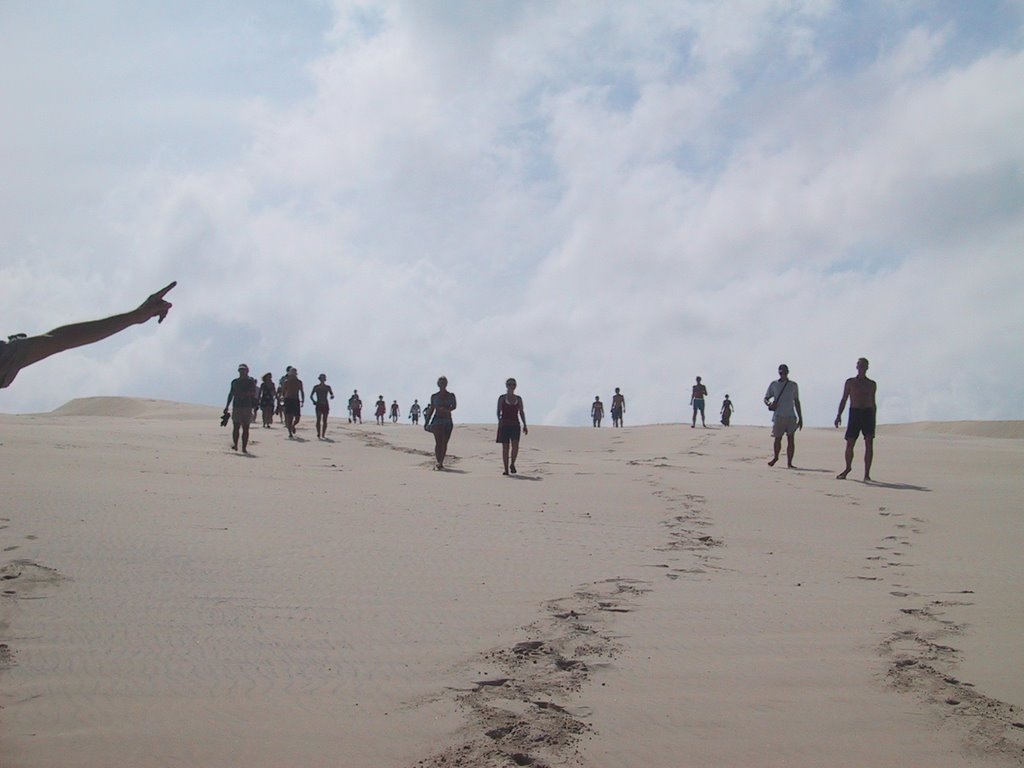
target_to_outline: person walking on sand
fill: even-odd
[[[787,441],[787,466],[792,469],[795,452],[795,432],[802,429],[803,423],[802,412],[797,383],[789,379],[788,365],[780,364],[778,371],[780,378],[770,384],[765,395],[764,402],[772,413],[773,419],[774,456],[767,464],[773,467],[778,461],[780,455],[782,438],[785,434]]]
[[[256,380],[249,376],[249,370],[247,365],[243,363],[238,366],[238,377],[231,382],[224,411],[225,415],[230,411],[233,425],[232,438],[232,450],[238,450],[239,437],[241,432],[242,453],[247,453],[247,446],[249,438],[249,429],[252,422],[258,405],[257,384]]]
[[[836,428],[840,427],[844,410],[848,399],[850,406],[846,434],[845,469],[837,475],[837,479],[845,479],[851,471],[855,444],[859,434],[863,434],[865,446],[864,467],[864,482],[871,482],[870,471],[873,458],[873,442],[876,424],[876,396],[877,384],[866,376],[869,365],[867,358],[860,357],[856,364],[857,375],[846,380],[837,416],[834,423]]]
[[[420,414],[422,409],[418,402],[418,399],[414,399],[414,403],[410,407],[409,412],[409,416],[413,425],[419,425],[419,420]]]
[[[277,403],[277,389],[273,382],[273,377],[272,373],[268,372],[263,375],[258,394],[259,401],[259,405],[262,415],[262,428],[272,428],[274,414]]]
[[[285,377],[280,389],[284,407],[285,423],[290,439],[294,438],[301,411],[305,398],[303,383],[298,377],[297,368],[291,367]]]
[[[375,411],[376,423],[382,426],[384,425],[386,410],[386,403],[382,395],[379,395],[375,405]]]
[[[604,407],[599,396],[595,396],[595,400],[592,405],[591,414],[593,426],[599,428],[604,415]]]
[[[614,427],[624,427],[625,397],[621,393],[619,387],[615,387],[614,393],[611,404],[611,412]]]
[[[310,397],[315,406],[317,435],[318,439],[322,439],[326,437],[327,422],[330,409],[329,399],[334,399],[333,389],[326,382],[326,375],[322,373],[318,376],[319,383],[312,388]]]
[[[696,376],[696,384],[692,387],[691,402],[693,410],[691,428],[695,428],[696,419],[699,410],[702,423],[702,427],[706,428],[705,417],[705,398],[708,393],[706,386],[701,383],[701,376]]]
[[[390,407],[390,418],[393,423],[398,423],[400,416],[399,404],[398,406],[397,400],[394,400]]]
[[[520,438],[520,419],[522,423],[522,434],[527,435],[528,431],[522,397],[515,394],[517,383],[513,377],[506,380],[506,393],[498,398],[497,411],[498,424],[496,442],[502,444],[503,475],[517,474],[515,463],[518,454]]]
[[[289,373],[293,370],[293,366],[287,365],[285,374],[280,377],[278,383],[278,404],[276,414],[278,416],[281,423],[285,423],[284,412],[284,408],[283,391],[284,385]]]
[[[734,406],[728,394],[726,394],[720,410],[722,425],[727,427],[730,426],[731,415],[734,410]]]
[[[29,336],[18,334],[8,337],[8,341],[0,341],[0,388],[7,388],[14,380],[20,370],[59,352],[97,342],[122,331],[133,325],[143,324],[154,317],[158,317],[158,324],[162,322],[173,305],[163,298],[177,283],[173,282],[148,297],[134,310],[98,320],[82,322],[59,327],[44,334]]]
[[[448,381],[444,375],[437,380],[439,391],[431,395],[430,403],[424,412],[424,428],[433,433],[435,441],[435,448],[436,470],[443,470],[449,441],[453,430],[453,421],[451,413],[457,408],[456,395],[447,389]]]
[[[357,390],[354,390],[348,401],[348,406],[350,414],[350,423],[362,423],[361,414],[362,402]]]

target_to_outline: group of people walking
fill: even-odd
[[[290,438],[294,438],[306,397],[304,386],[296,368],[287,365],[285,374],[275,383],[271,372],[264,373],[259,383],[249,375],[249,367],[243,363],[238,366],[238,377],[231,382],[222,421],[225,426],[230,418],[233,424],[232,449],[247,453],[250,425],[262,414],[262,428],[272,428],[275,415],[285,424]],[[317,438],[325,440],[332,399],[336,397],[322,372],[310,393],[310,400],[315,408]],[[354,390],[347,403],[349,423],[362,423],[362,402],[358,390]],[[381,394],[374,406],[377,425],[383,425],[389,410]],[[409,411],[410,420],[417,425],[422,408],[416,399]],[[396,423],[400,417],[400,409],[396,399],[390,406],[390,420]]]
[[[615,387],[611,403],[611,414],[613,421],[613,427],[623,427],[626,401],[619,387]],[[593,426],[599,428],[604,417],[604,406],[599,396],[595,396],[595,399],[591,407],[591,415]]]
[[[264,428],[272,427],[274,415],[282,415],[290,438],[294,438],[305,400],[304,387],[296,369],[290,365],[276,386],[271,373],[265,373],[259,386],[249,374],[248,366],[242,363],[238,369],[239,376],[231,382],[222,423],[233,420],[232,448],[247,453],[249,426],[261,411]],[[862,434],[865,441],[865,480],[870,480],[876,413],[876,383],[866,377],[868,362],[865,357],[857,360],[857,375],[846,381],[835,424],[838,429],[848,401],[850,410],[846,435],[846,467],[836,478],[845,479],[851,470],[855,443]],[[786,440],[787,466],[792,467],[795,453],[795,433],[804,427],[798,384],[789,378],[789,366],[780,363],[779,378],[768,386],[763,401],[772,414],[773,457],[767,463],[773,467],[779,460],[784,436]],[[503,475],[515,475],[520,440],[528,431],[523,400],[516,392],[517,381],[510,377],[506,382],[506,391],[497,401],[496,416],[498,424],[496,442],[502,444]],[[424,429],[432,433],[435,441],[435,469],[443,470],[453,426],[452,412],[457,408],[457,398],[448,388],[448,378],[441,376],[426,408],[422,409]],[[326,382],[326,375],[321,373],[309,396],[316,409],[317,438],[325,438],[333,390]],[[709,391],[698,375],[691,391],[691,428],[695,428],[698,415],[705,428],[705,400]],[[401,418],[398,403],[395,399],[389,407],[381,394],[375,404],[376,423],[383,426],[387,415],[395,423]],[[612,399],[611,412],[614,428],[624,426],[626,399],[617,386]],[[357,389],[348,400],[349,423],[361,423],[362,402]],[[597,395],[591,408],[593,427],[600,427],[605,407]],[[720,410],[722,425],[729,426],[734,407],[727,394]],[[410,408],[410,421],[418,425],[421,409],[417,399]]]

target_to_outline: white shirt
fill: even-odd
[[[795,403],[798,398],[798,385],[792,379],[784,381],[780,379],[773,382],[769,385],[765,397],[774,400],[778,404],[773,414],[773,421],[779,416],[791,418],[797,418]]]

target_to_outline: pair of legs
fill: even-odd
[[[439,423],[435,422],[432,426],[432,430],[435,440],[435,449],[436,469],[442,471],[447,452],[448,443],[453,430],[453,423]]]
[[[274,404],[270,403],[261,407],[262,421],[262,426],[265,428],[270,428],[272,427],[274,412]]]
[[[289,434],[289,438],[294,437],[297,423],[298,424],[300,412],[300,403],[298,398],[287,398],[284,403],[284,414],[285,424]]]
[[[705,418],[704,404],[703,400],[694,400],[693,405],[693,414],[691,426],[694,429],[698,413],[699,412],[703,427],[706,427]]]
[[[593,426],[598,429],[601,425],[601,419],[596,417],[593,420]]]
[[[502,444],[503,475],[517,474],[517,472],[515,464],[519,448],[519,439],[514,440],[505,440]]]
[[[857,437],[846,439],[845,459],[846,465],[844,470],[837,475],[837,479],[845,479],[852,470],[852,464],[854,456],[854,448]],[[870,473],[873,457],[873,437],[865,436],[864,481],[871,481]]]
[[[252,413],[251,409],[247,408],[243,410],[236,409],[232,415],[233,426],[232,439],[232,450],[238,450],[239,438],[241,435],[242,449],[242,453],[247,453],[247,447],[249,436],[250,425],[252,418]]]
[[[318,405],[316,408],[316,425],[318,438],[322,438],[326,436],[326,432],[329,409],[328,407],[322,407]]]
[[[777,417],[773,427],[773,434],[774,442],[773,446],[774,456],[768,463],[769,466],[774,466],[778,461],[780,456],[783,434],[787,439],[787,467],[793,468],[793,460],[795,453],[795,435],[797,420],[791,417],[781,418]]]

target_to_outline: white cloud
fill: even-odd
[[[66,218],[43,206],[29,217],[15,196],[0,221],[0,321],[11,331],[30,331],[130,307],[166,279],[180,279],[169,321],[30,368],[3,395],[3,410],[47,409],[77,395],[123,393],[220,404],[237,362],[276,372],[293,363],[310,382],[321,369],[339,391],[355,388],[404,403],[427,396],[437,375],[446,372],[460,397],[462,421],[488,420],[505,376],[516,375],[533,421],[585,425],[593,396],[621,386],[629,398],[629,423],[684,420],[693,376],[702,375],[715,400],[729,391],[740,422],[765,423],[761,397],[779,361],[789,362],[812,424],[828,424],[857,356],[867,355],[879,380],[883,420],[1022,417],[1014,383],[1024,371],[1000,339],[1021,335],[1024,313],[1013,295],[1024,273],[1018,254],[1024,222],[1024,146],[1013,128],[1022,123],[1024,56],[999,41],[966,43],[957,18],[851,18],[847,6],[819,3],[494,4],[354,3],[338,2],[331,25],[301,27],[317,44],[306,60],[285,57],[297,95],[237,75],[238,54],[219,54],[232,74],[214,88],[201,77],[219,71],[214,60],[191,70],[195,79],[121,102],[118,114],[144,117],[168,95],[178,125],[167,133],[126,133],[140,162],[112,163],[91,174],[85,161],[71,163],[80,183],[67,191],[55,176],[39,181],[31,200],[59,199],[72,210]],[[74,116],[93,121],[88,102],[70,106],[58,140],[70,156],[89,155],[95,136],[76,137]],[[884,21],[876,41],[855,51],[837,31],[846,23],[865,30]],[[271,45],[258,23],[248,45],[276,55],[296,47]],[[180,50],[196,35],[194,20],[165,33]],[[234,21],[222,20],[222,33],[202,35],[201,50],[213,50]],[[208,111],[212,97],[229,91],[235,107]],[[31,87],[15,93],[30,113],[36,108]],[[135,43],[124,39],[125,60],[134,61]]]

